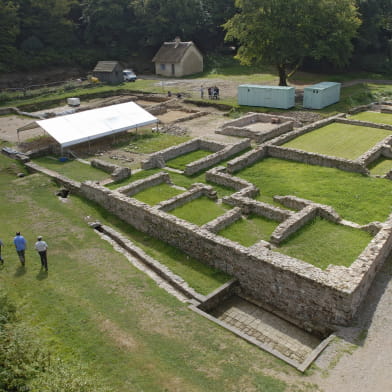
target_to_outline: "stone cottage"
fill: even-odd
[[[203,56],[192,41],[188,42],[181,42],[180,38],[177,36],[173,42],[164,42],[152,60],[155,64],[155,70],[157,75],[172,77],[179,77],[198,73],[203,71]]]
[[[97,78],[104,83],[114,84],[118,84],[123,82],[123,68],[119,62],[115,61],[99,61],[93,70],[93,76]]]

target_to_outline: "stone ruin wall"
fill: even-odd
[[[185,175],[190,176],[196,173],[209,168],[229,158],[234,155],[251,147],[251,143],[249,138],[238,143],[228,145],[222,149],[212,154],[193,162],[186,165],[184,172]]]
[[[96,202],[139,230],[162,240],[178,248],[211,266],[238,278],[244,293],[272,305],[293,317],[299,317],[310,322],[330,325],[339,324],[347,324],[353,316],[373,277],[368,271],[375,270],[382,264],[392,247],[392,225],[390,221],[380,231],[354,264],[354,271],[350,268],[330,266],[325,272],[300,260],[271,251],[264,247],[247,248],[214,234],[209,231],[130,198],[90,182],[81,185],[81,193],[88,199]],[[375,250],[380,251],[380,256]]]
[[[257,143],[262,143],[293,130],[295,122],[292,118],[280,116],[275,116],[267,114],[255,113],[251,113],[236,120],[229,121],[222,125],[220,129],[216,130],[215,133],[230,136],[249,138],[253,139]],[[264,132],[260,131],[256,131],[246,128],[247,125],[258,123],[273,123],[274,120],[278,120],[275,127],[273,129]]]
[[[372,128],[383,129],[388,130],[392,130],[392,125],[384,124],[379,123],[379,124],[374,123],[367,121],[357,120],[340,117],[340,118],[335,119],[337,123],[342,123],[352,125],[362,126]]]
[[[127,167],[124,167],[114,164],[101,160],[97,159],[93,159],[90,163],[92,167],[94,167],[110,174],[113,181],[120,181],[127,178],[131,176],[131,169]]]
[[[154,186],[159,185],[163,183],[171,184],[171,180],[169,174],[164,172],[159,173],[155,174],[143,179],[132,182],[131,183],[116,189],[117,192],[124,194],[128,196],[132,196],[144,190]]]

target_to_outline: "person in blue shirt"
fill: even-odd
[[[25,266],[25,252],[27,244],[27,243],[25,239],[20,233],[21,232],[17,232],[15,237],[14,238],[14,244],[20,261],[23,267]]]

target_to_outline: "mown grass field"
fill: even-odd
[[[218,204],[204,196],[203,196],[188,203],[169,212],[177,217],[185,220],[200,226],[209,222],[215,219],[219,216],[225,213],[230,207],[226,205],[222,204]]]
[[[177,189],[167,184],[161,184],[149,188],[140,192],[133,196],[135,198],[145,203],[150,205],[154,205],[160,202],[171,198],[182,193],[183,191]]]
[[[281,246],[276,249],[277,251],[304,261],[322,269],[327,268],[329,264],[349,267],[366,247],[373,237],[370,234],[359,230],[340,225],[318,218],[308,224],[288,238]]]
[[[7,291],[20,310],[20,316],[42,337],[43,345],[50,347],[54,356],[81,362],[86,366],[87,372],[96,376],[100,386],[105,385],[113,392],[145,391],[237,391],[241,389],[264,392],[312,391],[316,389],[290,367],[195,314],[159,287],[143,273],[131,266],[127,259],[99,237],[85,222],[87,216],[101,220],[127,235],[139,245],[151,250],[161,262],[164,255],[175,263],[184,264],[186,256],[135,231],[92,204],[73,196],[63,203],[54,194],[57,188],[49,178],[36,174],[17,179],[16,173],[22,170],[6,158],[0,156],[0,218],[7,223],[0,232],[1,237],[5,245],[3,252],[5,264],[0,270],[1,287]],[[49,275],[40,272],[38,255],[33,251],[33,243],[38,233],[49,243]],[[19,229],[28,241],[26,269],[21,270],[12,243],[13,234]],[[209,291],[226,280],[222,276],[210,274],[212,283]],[[289,375],[293,381],[283,381]]]
[[[202,150],[197,150],[177,157],[168,161],[167,161],[166,165],[172,168],[179,170],[185,170],[186,165],[198,160],[206,157],[212,153],[210,151]]]
[[[253,183],[260,189],[260,194],[256,199],[269,203],[276,204],[273,200],[273,195],[293,195],[331,206],[345,219],[364,224],[374,221],[385,221],[391,212],[392,198],[392,184],[390,180],[367,177],[359,174],[346,172],[335,169],[310,165],[273,158],[267,158],[235,174]]]
[[[255,215],[251,215],[246,218],[244,218],[237,221],[232,224],[219,232],[218,234],[241,244],[248,247],[253,245],[259,241],[263,240],[268,242],[272,233],[280,223],[260,216]]]
[[[392,125],[392,114],[386,113],[373,112],[369,111],[365,111],[351,116],[348,118],[356,120],[365,121],[390,125]]]
[[[306,151],[353,160],[357,158],[388,136],[392,134],[392,131],[340,123],[333,123],[300,136],[282,145],[285,147],[293,148]]]

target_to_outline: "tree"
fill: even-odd
[[[318,60],[325,59],[338,66],[347,65],[353,49],[352,42],[360,23],[354,0],[235,0],[239,12],[224,25],[227,32],[225,40],[237,40],[240,46],[236,56],[243,64],[272,64],[276,66],[279,74],[279,85],[286,86],[288,78],[296,72],[306,57]]]
[[[7,1],[1,5],[0,10],[0,51],[1,55],[0,64],[0,70],[7,67],[6,64],[12,63],[16,54],[16,40],[19,33],[19,18],[17,13],[18,7],[11,1]]]

